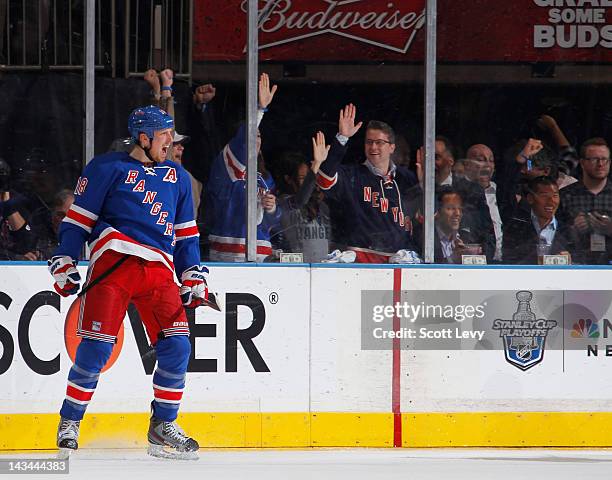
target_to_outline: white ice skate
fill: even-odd
[[[62,417],[58,426],[57,436],[58,458],[65,459],[69,457],[72,452],[78,449],[78,440],[80,424],[80,421],[70,420]]]
[[[188,437],[175,421],[169,422],[160,420],[152,416],[150,422],[148,434],[148,439],[149,445],[148,450],[148,454],[155,457],[163,458],[187,460],[196,460],[199,458],[197,452],[199,445],[193,438]]]

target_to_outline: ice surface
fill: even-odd
[[[70,459],[70,475],[30,475],[21,478],[45,478],[49,479],[76,478],[86,480],[150,480],[161,479],[180,480],[194,478],[205,480],[245,479],[254,480],[319,480],[330,479],[363,480],[394,479],[457,480],[486,480],[612,479],[612,450],[512,450],[438,449],[424,450],[400,449],[241,450],[201,450],[199,461],[181,461],[156,459],[139,450],[84,450],[77,451]],[[13,458],[24,459],[49,458],[51,453],[2,452],[0,459]]]

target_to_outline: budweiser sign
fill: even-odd
[[[437,57],[439,62],[581,62],[612,63],[612,26],[610,21],[612,0],[437,0]],[[425,50],[425,0],[258,0],[260,60],[279,62],[336,63],[386,62],[403,63],[422,62]],[[198,0],[194,5],[194,61],[243,62],[245,58],[244,48],[247,36],[246,0]]]
[[[389,50],[401,54],[406,53],[412,44],[418,31],[423,27],[425,20],[424,0],[418,3],[418,9],[414,8],[415,2],[379,0],[259,0],[258,25],[260,33],[260,49],[265,49],[324,35],[335,35]],[[246,13],[249,0],[242,0],[241,10]],[[405,4],[412,4],[412,9]]]

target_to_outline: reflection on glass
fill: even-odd
[[[463,3],[438,0],[438,65],[435,158],[435,262],[447,263],[476,262],[537,265],[546,255],[564,255],[576,264],[609,264],[612,259],[612,188],[609,184],[612,99],[609,88],[610,40],[609,11],[593,2],[532,1]],[[258,260],[287,261],[418,263],[423,259],[423,64],[425,38],[425,2],[259,1],[259,72],[268,74],[259,92],[258,185]],[[133,0],[116,3],[116,19],[110,9],[97,9],[96,64],[98,68],[96,155],[107,149],[130,150],[121,119],[142,103],[156,103],[175,116],[177,128],[171,157],[190,172],[203,259],[235,261],[244,260],[246,157],[245,114],[246,2],[241,0],[193,2],[193,16],[187,1],[150,4]],[[73,189],[81,167],[81,98],[74,100],[82,81],[64,68],[82,64],[82,6],[68,9],[65,3],[28,5],[24,15],[19,1],[10,1],[0,37],[1,68],[17,68],[5,81],[14,98],[5,98],[4,141],[0,164],[3,259],[45,258],[55,243],[56,198],[65,188]],[[112,50],[112,29],[119,24],[128,29]],[[548,254],[537,251],[540,245],[551,245]]]
[[[437,140],[436,145],[436,181],[438,193],[444,186],[462,190],[464,213],[459,227],[477,236],[488,263],[539,265],[547,263],[609,264],[612,259],[612,191],[609,184],[609,136],[612,130],[609,92],[603,86],[608,82],[607,65],[610,61],[608,11],[597,4],[579,5],[575,2],[539,0],[512,2],[503,13],[516,20],[511,28],[499,15],[502,4],[498,2],[462,4],[462,8],[449,2],[439,2]]]

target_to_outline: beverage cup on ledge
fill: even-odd
[[[537,249],[537,253],[538,265],[543,265],[543,259],[544,255],[550,255],[551,251],[551,245],[549,244],[537,244],[536,249]]]

